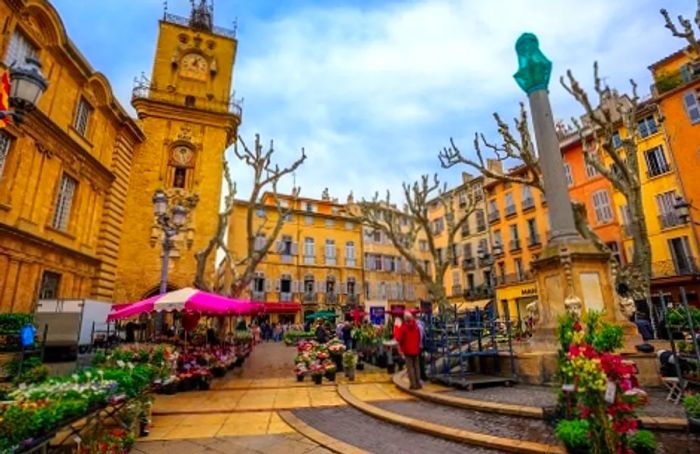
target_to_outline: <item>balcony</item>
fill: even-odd
[[[255,291],[253,291],[251,295],[252,299],[255,301],[265,301],[265,292]]]
[[[516,215],[517,214],[517,210],[515,205],[514,204],[512,205],[506,205],[505,210],[505,214],[506,218],[508,218]]]
[[[175,91],[163,90],[154,87],[149,80],[144,79],[137,81],[132,90],[132,102],[147,99],[178,106],[189,106],[198,108],[204,110],[219,112],[226,112],[240,117],[242,114],[242,101],[231,98],[223,101],[211,98],[205,96],[201,97],[192,95],[185,95]]]
[[[354,305],[359,304],[359,296],[355,294],[348,294],[346,297],[346,303],[349,304]]]
[[[472,257],[468,258],[464,258],[462,262],[462,266],[464,270],[474,270],[476,267],[476,259]]]
[[[346,258],[345,261],[345,266],[348,267],[355,267],[357,266],[357,262],[355,258]]]
[[[522,272],[510,273],[505,276],[504,283],[509,284],[519,283],[527,281],[533,279],[532,273],[528,271],[520,271]]]
[[[652,264],[652,278],[659,278],[681,276],[695,275],[700,274],[700,265],[697,258],[691,257],[683,257],[682,260],[670,260],[654,262]]]
[[[304,264],[307,265],[314,265],[315,263],[315,256],[304,256]]]
[[[289,264],[293,263],[294,256],[290,255],[281,255],[281,262],[284,264]]]
[[[493,262],[491,258],[479,258],[478,261],[478,267],[481,268],[486,268],[492,265]]]
[[[462,286],[460,285],[453,285],[451,289],[451,294],[450,296],[454,297],[458,297],[462,296]]]
[[[486,224],[482,222],[477,222],[477,232],[481,233],[482,232],[486,231]]]
[[[509,250],[512,251],[516,251],[521,249],[521,244],[519,239],[513,239],[515,240],[510,240],[509,245]]]
[[[674,227],[681,225],[687,224],[687,219],[684,219],[675,212],[669,212],[671,213],[666,213],[658,216],[660,225],[662,229],[666,229]]]
[[[162,21],[190,28],[192,26],[190,18],[177,15],[169,13],[165,13]],[[226,37],[236,39],[236,29],[230,29],[222,27],[217,26],[213,26],[211,31],[215,34]]]
[[[489,223],[494,223],[499,221],[500,219],[500,212],[497,210],[496,210],[488,213],[488,217]]]
[[[461,235],[464,239],[464,237],[468,237],[470,234],[469,225],[465,223],[461,228]]]
[[[497,242],[492,248],[493,253],[494,257],[500,257],[504,255],[504,250],[500,242]]]
[[[542,245],[540,237],[538,234],[534,234],[529,236],[528,241],[528,248],[533,248],[538,247]]]
[[[675,89],[700,78],[700,66],[697,66],[684,73],[680,71],[674,71],[666,73],[656,79],[652,91],[659,95]]]
[[[289,302],[293,301],[293,294],[290,292],[280,292],[280,301],[285,302]]]
[[[304,292],[302,300],[304,304],[315,304],[316,302],[316,293],[312,292]]]
[[[522,209],[523,211],[527,211],[535,208],[535,203],[534,198],[530,197],[523,199],[522,204]]]
[[[464,298],[469,301],[479,300],[486,299],[494,297],[495,293],[493,288],[487,285],[481,285],[473,288],[467,289],[464,293]]]
[[[335,256],[331,257],[326,256],[324,260],[324,263],[327,265],[332,266],[336,266],[337,264],[337,259]]]
[[[338,295],[334,293],[326,293],[325,296],[324,300],[327,305],[334,305],[338,303]]]

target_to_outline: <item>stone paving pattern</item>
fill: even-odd
[[[554,388],[534,385],[518,384],[511,387],[494,387],[478,388],[471,391],[453,390],[444,392],[449,395],[460,397],[528,406],[546,407],[557,404]],[[685,414],[682,406],[673,404],[665,400],[667,393],[663,388],[645,388],[649,396],[649,403],[640,414],[650,416],[685,418]]]
[[[552,429],[542,420],[474,411],[430,403],[422,401],[393,401],[386,401],[374,402],[373,405],[397,414],[449,427],[511,439],[529,441],[552,445],[559,444]]]
[[[328,454],[332,452],[320,446],[297,434],[288,434],[284,435],[225,437],[170,441],[140,442],[132,449],[132,453],[141,454],[223,454],[256,453],[303,454]]]
[[[475,447],[437,438],[405,429],[398,426],[374,419],[353,408],[346,407],[319,409],[299,409],[292,413],[314,428],[344,442],[372,452],[387,454],[428,453],[452,454],[465,453],[484,454],[501,452],[494,450]]]

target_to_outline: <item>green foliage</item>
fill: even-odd
[[[7,314],[0,314],[0,332],[9,333],[14,333],[19,332],[21,328],[27,324],[32,323],[33,319],[33,314],[15,313],[9,313]]]
[[[592,346],[599,352],[611,352],[622,347],[623,345],[623,339],[624,333],[621,326],[614,326],[601,321],[599,330],[593,334]]]
[[[286,345],[295,345],[299,340],[306,339],[311,339],[315,337],[312,332],[298,331],[294,331],[290,330],[290,331],[285,332],[283,336],[283,340]]]
[[[590,443],[588,434],[589,430],[589,421],[577,419],[578,420],[561,420],[557,425],[555,431],[556,436],[570,449],[584,449],[589,447]]]
[[[358,359],[358,355],[355,352],[351,351],[346,351],[343,355],[342,361],[343,367],[343,368],[348,369],[356,367]]]
[[[684,397],[682,403],[687,413],[691,417],[696,418],[700,418],[700,393],[695,393],[697,394],[688,395]]]
[[[629,438],[629,447],[633,450],[635,454],[653,454],[656,450],[657,446],[657,442],[653,433],[647,430],[639,430]]]
[[[560,352],[567,352],[572,341],[574,332],[573,328],[575,320],[567,313],[559,317],[558,323],[557,332],[558,337],[561,348]]]
[[[678,307],[671,310],[667,312],[667,321],[669,325],[680,328],[684,328],[689,327],[688,318],[688,313],[686,312],[684,307]],[[689,313],[695,327],[700,326],[700,309],[693,306],[689,306]]]

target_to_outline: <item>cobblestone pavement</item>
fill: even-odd
[[[688,454],[700,452],[700,436],[696,436],[692,435],[688,436],[686,432],[667,432],[655,431],[654,434],[658,442],[656,454]]]
[[[479,454],[484,453],[499,453],[500,451],[469,446],[408,430],[373,418],[351,407],[339,407],[320,409],[302,409],[292,412],[299,418],[314,428],[344,442],[371,452],[386,454],[399,454],[416,453],[429,454],[433,453],[446,454],[469,453]]]
[[[556,404],[556,397],[554,388],[541,386],[522,384],[518,384],[511,387],[492,387],[478,388],[472,391],[446,391],[445,394],[472,399],[482,399],[488,401],[530,406],[546,407]],[[681,405],[675,405],[665,400],[667,393],[663,388],[646,388],[649,398],[649,404],[640,412],[644,415],[670,417],[685,418],[685,414]]]
[[[332,452],[297,434],[288,434],[284,435],[225,437],[221,437],[201,439],[146,442],[137,443],[132,452],[138,454],[225,454],[251,453],[328,454]]]
[[[385,410],[405,416],[441,425],[505,438],[530,441],[554,445],[558,444],[553,431],[543,420],[495,414],[457,408],[421,401],[392,401],[373,402],[372,404]]]

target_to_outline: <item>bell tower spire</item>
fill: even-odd
[[[211,32],[213,28],[213,2],[209,6],[205,0],[200,0],[198,5],[194,2],[197,0],[191,0],[192,9],[190,17],[190,27],[196,30],[201,30]]]

